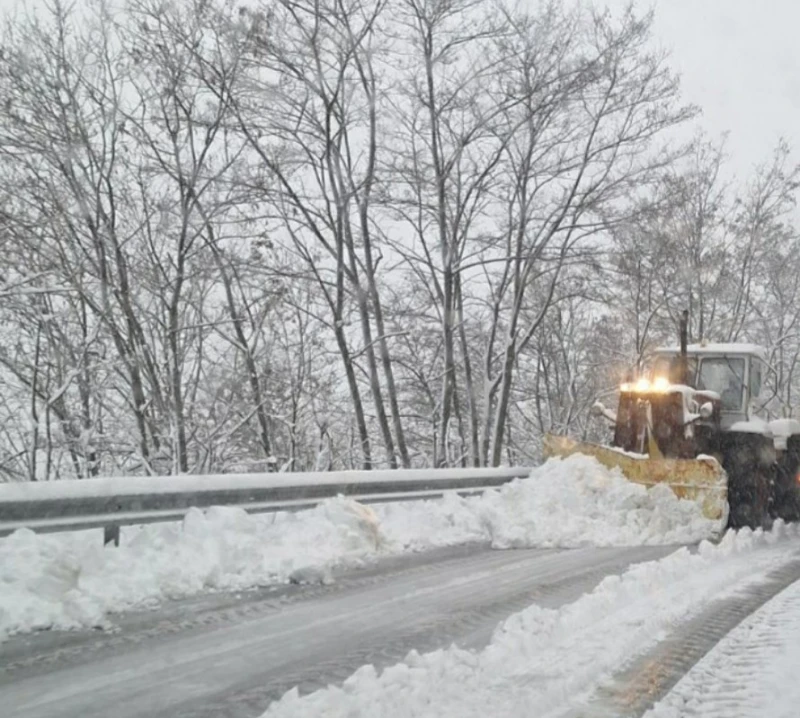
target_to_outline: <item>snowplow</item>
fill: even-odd
[[[618,468],[628,480],[650,487],[660,483],[669,486],[678,497],[699,502],[705,516],[732,528],[769,526],[776,517],[793,522],[800,518],[800,421],[771,418],[764,378],[768,369],[764,348],[749,344],[687,344],[688,313],[684,312],[680,324],[680,346],[658,349],[649,368],[634,380],[621,384],[616,413],[596,402],[592,413],[606,418],[614,427],[609,445],[588,443],[565,436],[546,435],[543,448],[545,457],[564,457],[577,453],[591,455],[608,468]]]

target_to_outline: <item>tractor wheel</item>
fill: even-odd
[[[769,527],[772,522],[774,483],[774,468],[772,463],[766,463],[763,458],[765,455],[759,441],[743,437],[731,446],[726,453],[724,466],[728,475],[728,495],[730,511],[728,524],[730,528],[738,529],[746,526],[752,528]]]
[[[777,468],[775,480],[775,499],[772,509],[772,516],[788,522],[794,522],[800,520],[800,484],[798,480],[800,476],[800,437],[792,437],[789,441],[789,446],[777,463]]]

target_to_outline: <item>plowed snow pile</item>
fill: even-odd
[[[668,488],[649,489],[628,482],[616,471],[609,471],[592,458],[578,456],[551,461],[533,470],[529,479],[514,482],[482,496],[464,499],[453,494],[441,500],[388,504],[371,509],[342,498],[327,501],[313,510],[290,514],[251,516],[238,509],[213,508],[203,512],[193,508],[180,524],[157,524],[123,530],[123,542],[119,548],[103,548],[99,533],[38,535],[24,529],[0,541],[0,641],[6,634],[45,628],[65,628],[104,625],[109,612],[150,605],[166,599],[192,595],[206,590],[241,589],[290,581],[327,581],[334,566],[351,565],[382,555],[476,541],[489,541],[497,548],[694,542],[713,534],[720,527],[704,519],[695,503],[678,500]]]
[[[681,543],[695,542],[712,536],[722,528],[720,523],[706,519],[697,503],[678,499],[668,487],[661,485],[649,489],[626,480],[619,469],[608,469],[592,457],[575,455],[565,459],[553,459],[533,470],[529,479],[514,482],[481,497],[464,499],[454,496],[449,501],[431,502],[426,508],[436,532],[446,532],[449,524],[455,527],[482,526],[495,548],[604,546]],[[390,536],[394,525],[400,524],[397,539],[401,541],[407,536],[402,524],[407,507],[402,507],[399,521],[393,517],[393,509],[390,505],[382,511],[382,527]],[[435,533],[429,531],[431,540],[435,540]]]

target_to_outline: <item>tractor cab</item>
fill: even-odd
[[[649,369],[637,381],[624,383],[620,388],[612,445],[631,452],[678,458],[690,458],[699,454],[717,454],[722,435],[731,432],[764,433],[767,426],[759,401],[766,363],[763,350],[755,345],[743,344],[695,344],[660,349],[656,352]]]
[[[745,344],[693,344],[686,347],[686,384],[700,394],[708,396],[716,405],[718,401],[722,429],[726,429],[739,422],[745,422],[766,418],[759,402],[766,369],[766,358],[764,350],[757,345]],[[680,368],[681,358],[680,347],[660,348],[656,353],[650,373],[649,381],[653,384],[659,382],[672,385],[680,382]]]

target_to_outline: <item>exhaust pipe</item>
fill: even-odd
[[[689,382],[689,374],[687,350],[688,344],[688,324],[689,312],[685,309],[682,313],[680,321],[680,383],[687,386]]]

